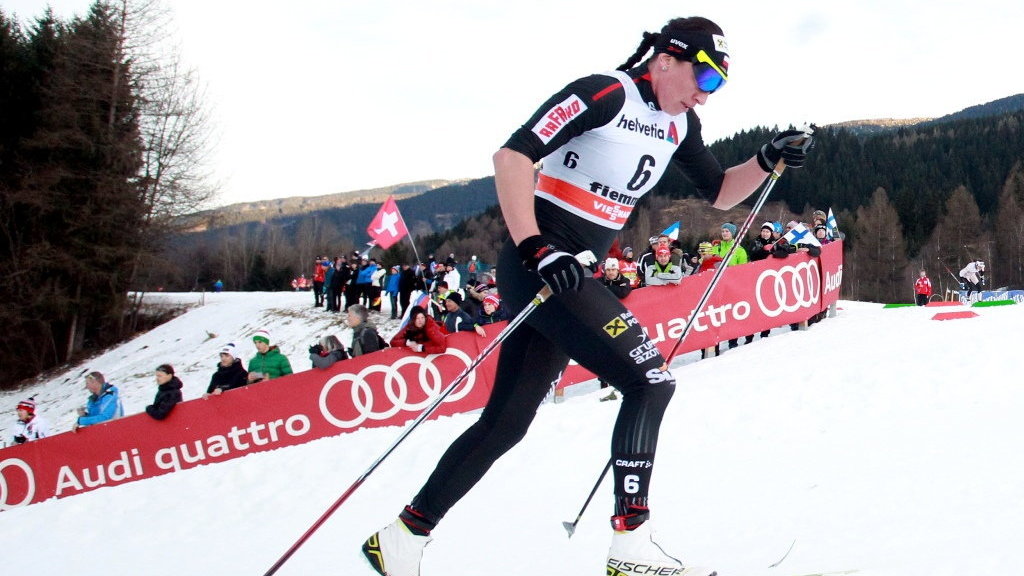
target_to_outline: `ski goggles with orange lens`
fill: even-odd
[[[705,50],[701,49],[697,53],[691,60],[693,67],[694,74],[697,85],[700,90],[708,93],[712,93],[724,86],[728,78],[728,74],[709,56]]]

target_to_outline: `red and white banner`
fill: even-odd
[[[399,212],[393,196],[389,196],[367,228],[367,232],[373,239],[375,244],[385,251],[409,233]]]
[[[155,421],[143,413],[0,450],[0,510],[16,507],[236,458],[252,453],[295,445],[363,428],[404,424],[415,417],[474,360],[505,324],[488,326],[486,339],[468,331],[449,335],[447,352],[436,355],[415,354],[404,349],[389,349],[337,363],[328,370],[315,369],[237,389],[223,395],[180,403],[165,421]],[[772,258],[727,269],[705,309],[701,310],[680,352],[697,350],[725,340],[807,320],[838,299],[843,267],[841,242],[824,245],[820,259],[801,254],[780,260]],[[665,355],[672,348],[713,273],[685,277],[679,286],[655,286],[636,290],[624,301]],[[489,396],[498,353],[492,353],[440,406],[433,417],[481,409]],[[564,373],[560,388],[592,379],[593,375],[573,363]]]

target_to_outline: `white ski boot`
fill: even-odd
[[[681,561],[669,555],[654,541],[650,521],[646,521],[631,531],[614,531],[607,561],[606,576],[716,576],[716,572],[710,569],[695,567],[684,567]]]
[[[419,536],[412,533],[400,519],[396,520],[371,536],[362,546],[363,554],[376,572],[383,576],[420,576],[420,564],[424,547],[433,540],[428,536]]]

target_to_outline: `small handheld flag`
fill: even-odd
[[[825,224],[828,236],[831,240],[839,237],[837,222],[835,217],[831,208],[829,208],[827,218]]]
[[[662,232],[662,234],[667,236],[673,240],[678,240],[680,231],[680,221],[676,221]]]
[[[821,246],[820,242],[804,224],[800,223],[787,232],[783,237],[790,245],[804,244],[808,244],[816,246]]]

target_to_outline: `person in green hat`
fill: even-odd
[[[270,333],[265,328],[256,332],[252,338],[257,351],[256,355],[248,364],[248,383],[253,383],[289,375],[293,373],[289,360],[276,345],[271,345]]]

